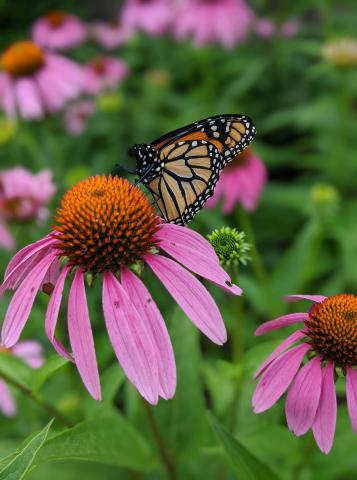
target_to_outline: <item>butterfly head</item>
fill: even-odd
[[[139,177],[139,181],[145,183],[149,183],[152,179],[156,177],[163,167],[163,164],[155,147],[151,145],[147,144],[137,144],[132,147],[129,152],[130,155],[136,158],[137,164],[136,169],[136,173]]]

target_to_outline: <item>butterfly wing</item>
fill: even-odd
[[[205,140],[185,140],[169,144],[160,151],[160,158],[164,163],[164,167],[160,175],[150,181],[148,186],[162,214],[166,221],[184,225],[193,218],[196,213],[200,210],[207,199],[212,195],[222,167],[223,161],[222,156],[215,145]]]
[[[252,121],[248,116],[237,114],[227,114],[210,117],[190,124],[167,134],[154,141],[152,144],[157,150],[163,149],[168,145],[179,141],[194,140],[204,140],[213,144],[218,150],[224,158],[224,166],[246,147],[252,140],[256,133],[256,129]]]

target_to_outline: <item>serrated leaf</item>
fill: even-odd
[[[239,480],[278,480],[278,478],[274,472],[269,467],[254,456],[233,437],[210,413],[209,418],[211,425],[224,449],[236,473],[236,478]]]
[[[151,448],[137,430],[134,429],[125,418],[118,414],[117,415],[109,416],[86,421],[53,437],[47,441],[39,456],[39,463],[68,459],[99,462],[101,463],[110,464],[142,471],[147,471],[151,470],[157,466],[157,461]]]
[[[46,427],[37,434],[29,439],[24,446],[10,461],[7,465],[0,470],[0,480],[21,480],[25,478],[27,474],[33,466],[36,456],[46,440],[53,420],[51,420],[46,426]]]

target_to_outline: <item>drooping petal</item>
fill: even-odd
[[[168,400],[173,397],[176,389],[176,368],[173,350],[166,326],[162,316],[156,304],[142,281],[138,278],[128,268],[122,269],[121,282],[123,287],[139,314],[147,325],[151,332],[153,342],[156,347],[156,351],[158,362],[160,388],[159,395]]]
[[[297,374],[288,392],[286,402],[286,417],[289,428],[295,435],[299,436],[305,434],[311,427],[314,421],[320,398],[321,392],[322,377],[321,362],[321,358],[318,356],[308,362]]]
[[[160,248],[191,271],[217,284],[232,294],[241,295],[243,290],[237,286],[232,284],[230,277],[220,265],[218,257],[208,241],[193,231],[185,227],[171,224],[162,224],[159,230],[155,235],[159,241]]]
[[[334,364],[330,361],[324,368],[322,374],[322,381],[321,394],[319,404],[314,421],[312,429],[316,442],[323,453],[328,454],[332,447],[334,437],[335,433],[337,412],[337,402],[334,381]]]
[[[270,355],[259,368],[256,373],[255,372],[254,378],[256,378],[261,375],[264,371],[282,352],[286,350],[286,348],[300,339],[305,337],[305,335],[302,331],[298,330],[292,334],[288,337],[281,343],[278,346]]]
[[[43,288],[49,285],[53,287],[56,283],[59,277],[61,270],[61,265],[59,259],[57,258],[51,265],[45,276],[43,280]]]
[[[22,358],[30,367],[34,368],[38,368],[42,366],[44,362],[43,348],[39,342],[31,340],[25,340],[27,341],[18,342],[12,349],[12,353],[16,356]]]
[[[55,240],[51,235],[46,235],[45,237],[23,248],[16,253],[9,262],[7,267],[5,271],[4,278],[5,280],[9,276],[12,271],[25,261],[29,259],[31,256],[39,251],[39,249],[43,248],[55,242]]]
[[[64,286],[67,275],[71,267],[65,266],[61,272],[57,281],[54,289],[50,297],[46,313],[45,320],[45,328],[46,334],[58,354],[72,361],[73,359],[61,342],[56,338],[55,333],[56,326],[63,293]]]
[[[159,377],[157,359],[155,348],[152,342],[151,334],[148,330],[143,319],[136,309],[128,295],[114,275],[110,272],[105,272],[103,280],[103,307],[105,320],[109,337],[119,362],[128,378],[135,386],[143,397],[150,403],[155,404],[158,402],[159,389]]]
[[[6,417],[10,417],[10,418],[15,416],[17,411],[15,402],[11,393],[7,385],[4,380],[0,379],[0,410]]]
[[[49,254],[38,263],[25,278],[15,293],[7,310],[1,332],[1,342],[5,347],[10,348],[17,342],[29,316],[36,295],[42,284],[43,279],[48,269],[57,256],[53,253]]]
[[[51,245],[57,242],[52,238],[44,238],[35,244],[29,245],[16,254],[10,263],[5,273],[5,278],[3,283],[0,288],[0,298],[6,290],[15,290],[19,286],[29,273],[39,262],[42,258],[46,257],[51,249]]]
[[[255,331],[255,335],[258,336],[262,335],[273,330],[279,329],[293,324],[302,322],[309,319],[308,313],[291,313],[293,314],[288,314],[277,318],[273,320],[266,322],[259,326],[257,330]]]
[[[76,272],[70,289],[68,303],[68,329],[69,337],[74,359],[83,382],[91,396],[96,400],[101,400],[101,390],[93,336],[89,316],[85,290],[84,281],[84,274],[79,268]]]
[[[227,338],[226,330],[220,313],[216,304],[204,286],[190,273],[178,264],[172,260],[156,254],[147,254],[144,259],[178,304],[195,325],[209,338],[214,342],[218,344],[223,344]]]
[[[310,345],[303,343],[285,352],[279,357],[266,369],[259,382],[254,393],[252,401],[254,412],[259,413],[268,409],[278,401],[278,400],[288,388],[298,369],[306,352],[310,349]]]
[[[284,297],[285,301],[290,302],[295,302],[303,300],[308,300],[313,302],[320,303],[326,299],[327,297],[319,295],[305,295],[296,294],[294,295],[289,295]]]
[[[346,389],[347,403],[349,415],[352,427],[355,433],[357,433],[357,371],[352,367],[346,367]]]

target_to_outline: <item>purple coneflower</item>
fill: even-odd
[[[78,17],[69,14],[60,10],[52,10],[40,18],[33,24],[32,31],[33,38],[36,43],[44,47],[52,49],[67,49],[72,48],[84,42],[87,36],[87,28],[83,22]]]
[[[262,324],[256,331],[256,336],[296,323],[303,323],[303,327],[290,335],[280,344],[260,367],[255,376],[260,379],[253,396],[253,407],[256,414],[271,408],[287,390],[286,409],[287,422],[290,430],[297,436],[303,435],[311,428],[316,441],[321,451],[327,454],[332,447],[336,425],[337,405],[334,381],[335,371],[346,376],[347,405],[353,430],[357,432],[357,297],[349,294],[340,294],[329,297],[314,295],[294,295],[286,297],[288,301],[308,300],[314,302],[308,313],[292,313]],[[309,360],[300,368],[305,355]]]
[[[69,99],[76,97],[81,92],[82,82],[82,70],[78,65],[63,56],[45,51],[32,41],[17,41],[0,55],[0,65],[3,69],[0,73],[0,108],[4,110],[8,116],[13,117],[19,114],[24,118],[41,118],[47,113],[54,113],[61,109]]]
[[[97,22],[93,23],[90,27],[90,35],[99,45],[108,50],[115,49],[127,40],[130,34],[124,29],[118,19],[113,20],[108,22]]]
[[[256,210],[258,202],[267,180],[267,171],[265,166],[260,158],[252,153],[251,149],[247,148],[233,159],[222,172],[213,196],[206,202],[205,207],[212,208],[218,203],[221,198],[223,199],[223,205],[222,210],[224,214],[228,214],[233,211],[237,203],[241,204],[244,209],[248,211]]]
[[[36,295],[41,288],[51,293],[45,320],[46,333],[59,354],[74,360],[84,383],[90,394],[96,399],[101,399],[100,383],[85,290],[85,277],[102,278],[102,295],[104,318],[111,343],[124,372],[141,394],[152,404],[157,403],[159,395],[167,400],[174,395],[176,384],[176,371],[172,348],[164,321],[146,286],[129,267],[134,264],[147,264],[192,322],[214,343],[223,344],[226,340],[226,330],[220,313],[214,301],[204,286],[189,270],[221,287],[232,294],[241,294],[241,289],[231,283],[229,276],[220,266],[213,248],[203,237],[187,228],[161,222],[149,200],[138,188],[122,178],[103,175],[89,178],[77,184],[64,195],[55,220],[54,230],[43,239],[24,248],[10,261],[0,291],[16,290],[7,311],[1,333],[1,344],[9,348],[16,344],[29,316]],[[68,331],[72,354],[68,353],[64,346],[54,335],[66,279],[71,282],[68,300]]]
[[[27,340],[26,341],[20,342],[11,349],[0,347],[0,351],[23,359],[30,367],[35,369],[40,367],[44,364],[43,350],[41,345],[37,341]],[[0,379],[0,410],[6,417],[13,417],[16,413],[16,405],[12,395],[6,383],[3,379]]]
[[[95,95],[104,90],[116,88],[119,83],[128,73],[128,67],[126,63],[118,58],[106,57],[100,57],[91,61],[91,62],[84,66],[84,89],[87,94],[91,95]]]
[[[180,0],[178,3],[178,10],[174,25],[176,36],[179,40],[192,36],[194,43],[199,46],[215,42],[220,42],[225,48],[232,48],[235,44],[243,42],[247,38],[248,32],[254,18],[254,14],[248,4],[243,0]]]
[[[95,110],[95,105],[94,101],[87,99],[83,99],[85,100],[80,100],[70,105],[66,110],[64,114],[64,122],[67,132],[74,136],[79,135],[83,133],[86,127],[87,120],[94,114]]]
[[[174,16],[174,4],[169,0],[125,0],[120,19],[121,24],[125,32],[132,34],[138,31],[142,31],[151,36],[157,36],[165,32],[171,24]]]

